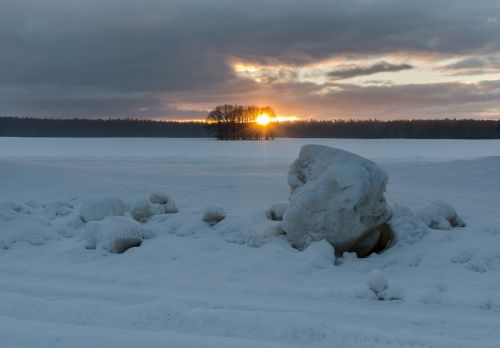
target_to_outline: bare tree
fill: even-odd
[[[267,139],[271,138],[271,126],[260,126],[256,124],[256,120],[259,115],[265,114],[270,117],[275,117],[275,112],[271,107],[245,106],[225,104],[216,106],[208,115],[206,119],[209,126],[215,133],[217,139],[222,140],[226,140]]]

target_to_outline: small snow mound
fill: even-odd
[[[154,216],[152,205],[148,199],[139,199],[130,204],[129,209],[131,215],[133,219],[139,222],[143,223],[147,221],[153,214]]]
[[[388,279],[384,273],[379,269],[374,269],[369,273],[367,284],[369,288],[376,296],[379,300],[390,301],[395,300],[399,300],[403,298],[403,290],[397,286],[393,285]]]
[[[327,241],[323,239],[323,240],[310,244],[301,254],[307,259],[314,268],[326,268],[335,264],[335,251],[331,244]]]
[[[422,239],[429,231],[427,225],[408,208],[401,205],[396,205],[392,207],[392,216],[388,223],[393,231],[398,242],[412,244]]]
[[[387,290],[389,283],[388,279],[382,271],[378,269],[375,269],[370,272],[367,283],[370,289],[377,295],[381,293],[386,290]]]
[[[94,221],[98,221],[103,219],[107,217],[116,216],[123,216],[126,210],[126,206],[124,202],[119,198],[113,197],[107,197],[105,198],[90,200],[86,202],[81,206],[80,211],[80,216],[84,222]]]
[[[149,199],[151,203],[163,204],[161,205],[163,205],[168,203],[171,199],[169,195],[165,193],[158,192],[154,192],[149,195]]]
[[[283,217],[284,214],[288,206],[288,202],[277,202],[273,204],[266,210],[265,214],[267,218],[274,221],[282,221]]]
[[[122,253],[132,247],[136,247],[141,244],[142,236],[141,226],[134,220],[128,217],[120,216],[113,216],[100,221],[92,221],[87,224],[85,233],[86,245],[87,249],[96,249],[98,247],[113,253]]]
[[[447,203],[443,201],[434,201],[426,206],[422,208],[417,212],[417,216],[424,221],[427,226],[433,229],[445,230],[449,230],[453,227],[463,227],[466,225],[457,214],[455,210],[452,206]]]
[[[202,220],[206,222],[211,226],[216,224],[225,219],[225,213],[222,207],[218,206],[207,206],[204,211],[203,217]]]
[[[348,251],[356,251],[360,257],[367,255],[375,249],[380,249],[379,244],[382,235],[387,236],[389,227],[385,224],[392,214],[386,203],[384,193],[388,178],[386,173],[377,165],[369,160],[344,150],[318,145],[307,145],[302,147],[298,159],[293,162],[288,173],[288,183],[291,189],[290,203],[283,217],[283,228],[292,244],[300,250],[305,248],[309,243],[323,239],[328,240],[339,254]]]

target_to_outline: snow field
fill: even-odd
[[[389,158],[376,160],[389,175],[387,198],[395,216],[390,224],[398,231],[398,243],[382,254],[359,259],[351,253],[336,261],[331,246],[324,241],[313,243],[303,253],[293,249],[282,234],[281,222],[268,219],[266,213],[273,202],[286,201],[289,193],[285,177],[291,158],[206,158],[204,162],[194,158],[73,158],[52,157],[0,159],[0,337],[4,347],[260,347],[497,347],[500,340],[500,276],[500,157],[470,158],[455,160],[415,159],[411,154],[399,161],[393,151]],[[115,255],[102,248],[86,249],[86,225],[80,218],[80,207],[89,200],[112,196],[125,200],[130,215],[130,202],[142,200],[152,192],[166,192],[176,200],[179,213],[153,215],[140,224],[144,237],[141,246]],[[449,202],[467,226],[446,230],[429,229],[417,215],[418,208],[437,200]],[[223,208],[226,218],[212,226],[202,220],[205,208],[212,205]],[[380,271],[387,281],[386,290],[375,293],[368,284],[380,282],[380,277],[372,277],[374,270]],[[392,142],[387,141],[387,148],[394,151]]]

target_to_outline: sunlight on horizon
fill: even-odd
[[[256,121],[256,123],[262,126],[266,126],[267,125],[271,122],[271,118],[266,114],[265,113],[258,116],[257,117],[255,121]]]

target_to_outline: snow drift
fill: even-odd
[[[106,197],[104,198],[96,199],[87,201],[82,205],[80,209],[80,213],[81,217],[84,222],[94,221],[98,221],[111,216],[123,216],[126,211],[126,206],[124,202],[120,198],[114,197]]]

